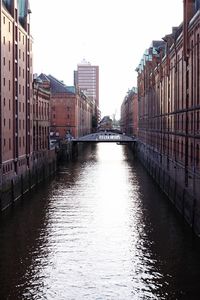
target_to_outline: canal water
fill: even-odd
[[[110,300],[151,299],[199,299],[200,291],[200,245],[198,240],[143,168],[126,147],[110,143],[106,144],[89,145],[75,161],[61,166],[58,175],[47,185],[36,190],[23,200],[18,202],[15,208],[3,213],[0,218],[0,300],[31,300],[35,299],[48,300]]]

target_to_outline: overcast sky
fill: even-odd
[[[34,73],[44,73],[53,75],[58,79],[64,81],[66,85],[73,85],[73,71],[77,68],[77,64],[84,58],[93,65],[98,65],[100,72],[100,108],[102,112],[102,116],[107,115],[111,115],[116,112],[118,118],[120,114],[120,106],[128,90],[136,85],[137,74],[135,70],[139,63],[145,50],[151,45],[152,40],[158,40],[170,33],[173,26],[177,26],[182,22],[183,16],[183,0],[98,0],[30,0],[31,12],[31,30],[34,41],[33,50],[33,69]]]

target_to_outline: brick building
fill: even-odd
[[[50,123],[50,103],[51,97],[50,84],[50,80],[43,74],[41,74],[41,75],[35,78],[34,77],[33,86],[33,149],[35,157],[43,154],[47,151],[49,150],[49,145]]]
[[[113,120],[109,117],[111,116],[104,116],[100,122],[99,123],[98,129],[99,131],[103,131],[107,130],[108,131],[113,129]]]
[[[122,103],[121,108],[121,118],[120,123],[121,131],[129,135],[132,135],[137,136],[138,132],[138,104],[137,89],[133,87],[131,90],[129,90]]]
[[[162,41],[153,41],[151,46],[145,53],[137,69],[138,73],[138,93],[139,115],[139,131],[140,149],[148,163],[156,169],[160,168],[167,171],[171,182],[175,182],[174,188],[175,194],[177,189],[181,187],[184,194],[187,189],[194,198],[199,197],[200,193],[199,182],[200,184],[200,74],[200,29],[199,25],[200,21],[200,1],[184,0],[184,21],[179,27],[173,28],[171,33],[163,37]]]
[[[50,84],[51,95],[50,108],[51,122],[50,129],[52,137],[61,138],[65,138],[66,134],[70,133],[74,138],[90,133],[91,133],[92,129],[92,119],[94,108],[94,102],[90,99],[82,92],[78,89],[73,86],[67,86],[62,82],[57,79],[51,75],[46,75],[42,74],[42,76],[48,79]]]
[[[0,162],[3,179],[10,178],[13,174],[23,172],[29,165],[33,146],[32,139],[32,119],[31,115],[32,109],[32,40],[30,35],[29,6],[27,0],[0,0],[0,7],[1,37],[0,54],[0,113],[1,120],[0,133]]]

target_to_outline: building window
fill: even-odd
[[[179,139],[177,142],[177,152],[176,150],[177,154],[178,159],[179,157]]]
[[[183,160],[183,141],[181,141],[181,157]]]
[[[3,84],[5,87],[5,78],[3,78]]]
[[[184,119],[182,114],[182,131],[184,131]]]
[[[9,72],[11,69],[11,63],[9,59]]]
[[[196,149],[196,165],[199,166],[200,157],[199,144],[197,144]]]
[[[197,36],[197,103],[199,106],[200,102],[200,55],[199,50],[200,52],[200,47],[199,42],[200,44],[199,37],[199,33]]]
[[[177,129],[179,132],[179,114],[177,117]]]
[[[5,56],[3,59],[3,64],[5,67]]]
[[[9,137],[9,150],[11,150],[11,139]]]
[[[193,162],[193,143],[191,143],[190,146],[190,161],[192,165]]]
[[[193,133],[193,113],[191,113],[191,133]]]
[[[194,44],[192,39],[191,44],[191,86],[192,84],[191,91],[191,106],[193,106],[194,90],[194,82],[193,84],[194,76]]]
[[[18,37],[17,39],[18,35],[18,28],[15,24],[15,40],[17,43],[18,39]]]

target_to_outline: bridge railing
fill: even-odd
[[[79,137],[81,138],[74,139],[74,142],[134,142],[134,137],[127,136],[123,134],[119,134],[111,132],[99,132],[97,133],[93,133],[85,136]]]

